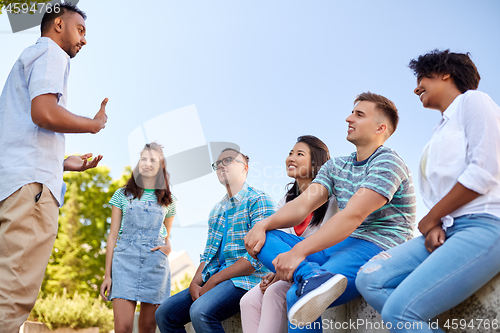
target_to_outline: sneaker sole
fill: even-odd
[[[305,326],[319,318],[324,311],[339,297],[343,294],[347,286],[347,277],[338,274],[314,290],[311,291],[296,302],[289,310],[288,315],[289,320],[292,325],[301,326]]]

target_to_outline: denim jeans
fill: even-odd
[[[162,333],[182,332],[186,332],[184,326],[191,321],[195,331],[207,333],[218,332],[224,332],[221,321],[230,317],[239,312],[239,302],[241,298],[246,292],[246,290],[235,287],[231,280],[226,280],[204,294],[193,302],[188,288],[172,296],[160,305],[156,311],[155,316],[158,327]]]
[[[454,225],[447,230],[445,243],[431,253],[426,250],[423,236],[411,240],[377,256],[368,262],[359,273],[355,283],[367,302],[381,314],[387,328],[392,332],[444,332],[440,329],[429,327],[428,321],[465,300],[500,272],[500,219],[488,214],[471,214],[455,218]]]
[[[294,283],[287,293],[287,304],[288,310],[294,305],[297,300],[296,292],[299,281],[324,272],[337,273],[344,275],[348,280],[348,284],[345,292],[334,302],[330,306],[336,306],[347,302],[359,296],[355,283],[356,275],[361,266],[365,264],[372,257],[382,251],[382,248],[370,242],[359,239],[348,237],[347,239],[331,247],[319,252],[310,255],[299,265],[294,274]],[[294,245],[303,240],[304,238],[277,230],[266,232],[266,240],[265,244],[258,255],[258,258],[266,267],[275,272],[272,262],[279,254],[286,252],[292,249]],[[289,332],[301,331],[314,332],[322,332],[320,322],[322,318],[320,318],[309,326],[305,326],[301,329],[293,323],[289,323]]]

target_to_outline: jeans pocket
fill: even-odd
[[[125,250],[130,244],[130,242],[124,241],[123,240],[118,242],[117,243],[115,246],[114,252],[121,252]]]

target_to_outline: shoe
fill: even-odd
[[[324,274],[317,275],[305,280],[300,281],[298,288],[296,293],[299,297],[296,303],[292,306],[288,312],[288,319],[292,325],[301,326],[305,326],[313,322],[339,297],[343,294],[347,286],[347,278],[340,274],[332,274],[326,271]]]

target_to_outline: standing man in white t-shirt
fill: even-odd
[[[103,156],[87,161],[93,154],[64,158],[65,139],[63,133],[96,133],[103,129],[107,120],[105,109],[107,98],[102,102],[100,110],[93,119],[78,116],[66,110],[67,89],[70,61],[86,43],[85,14],[76,7],[68,4],[60,4],[44,15],[41,25],[41,35],[36,44],[25,49],[11,70],[0,97],[0,150],[2,154],[0,161],[0,325],[2,332],[17,332],[29,314],[36,300],[57,232],[58,222],[58,207],[62,205],[64,194],[63,171],[83,171],[96,166]]]

